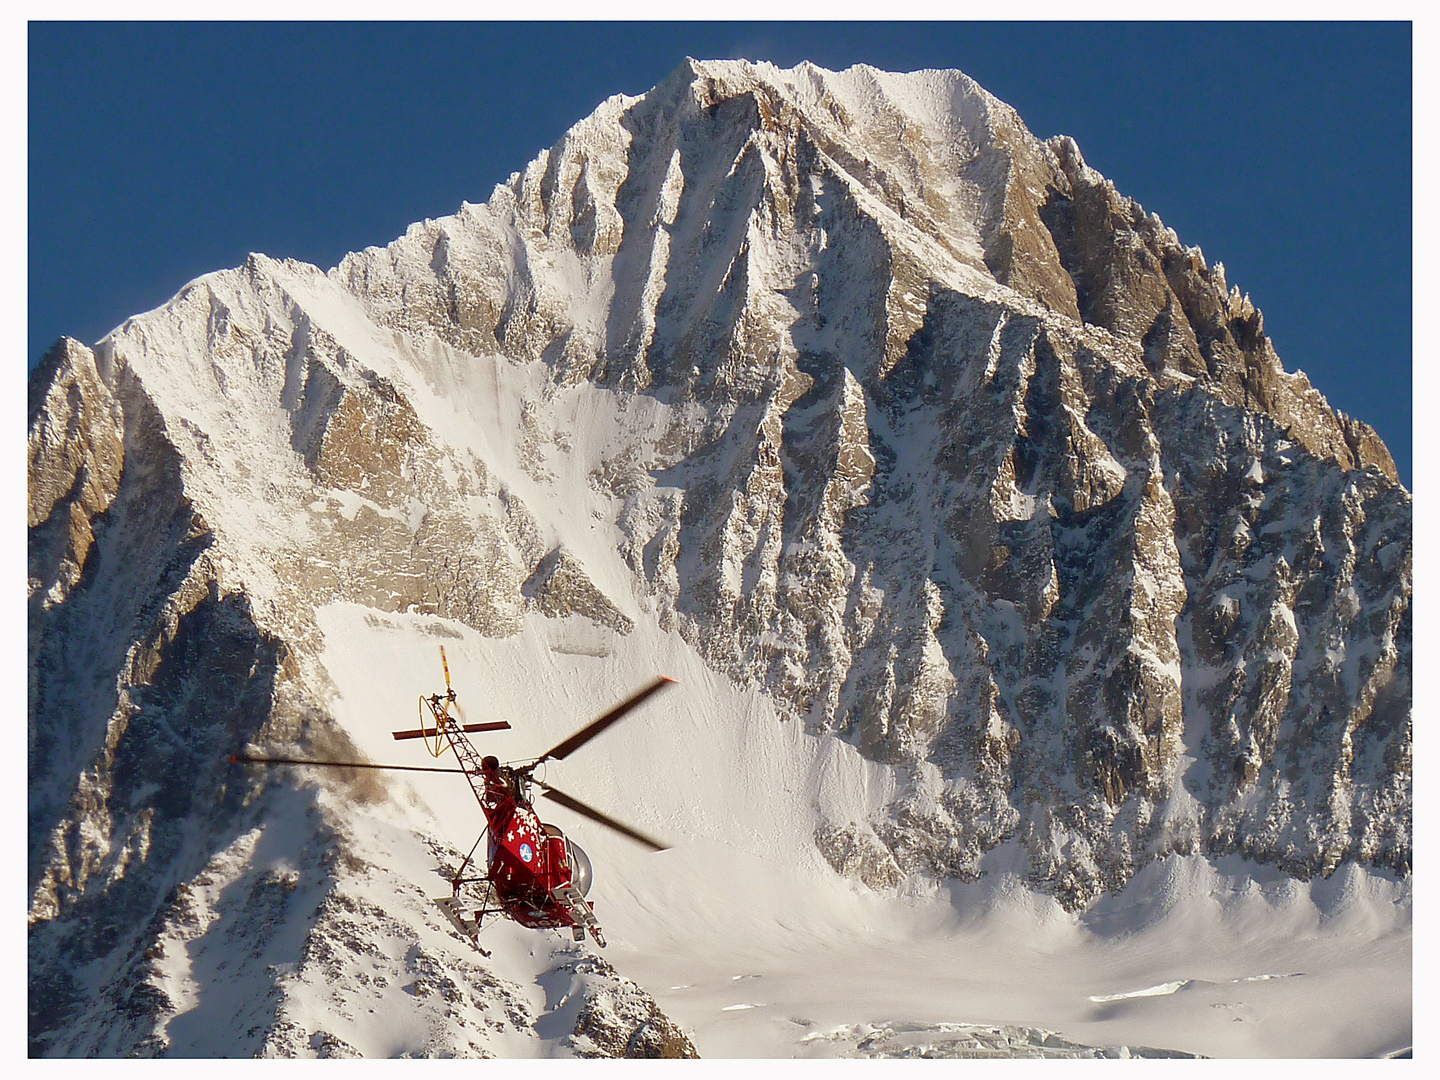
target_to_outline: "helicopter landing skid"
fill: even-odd
[[[588,929],[599,947],[603,948],[607,945],[603,932],[594,915],[593,910],[580,892],[571,883],[556,888],[553,894],[565,904],[576,921],[574,935],[576,940],[583,940],[584,933]]]
[[[475,911],[475,918],[466,918],[460,906],[461,902],[460,896],[438,897],[434,901],[458,932],[469,940],[482,955],[489,959],[491,953],[479,945],[478,936],[480,929],[480,919],[483,915],[484,911]]]

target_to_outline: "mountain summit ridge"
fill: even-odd
[[[349,254],[331,271],[261,256],[192,282],[165,306],[128,320],[92,349],[63,340],[31,378],[29,443],[31,1046],[53,1053],[187,1052],[182,1017],[193,988],[163,957],[209,931],[246,934],[240,889],[316,956],[345,954],[368,888],[397,898],[385,939],[425,941],[397,962],[412,980],[484,987],[425,998],[423,1052],[490,1052],[528,1029],[523,991],[455,956],[407,873],[450,854],[438,833],[378,841],[345,824],[359,787],[236,778],[219,762],[233,745],[363,746],[318,612],[364,611],[500,643],[552,624],[601,628],[553,651],[605,660],[655,633],[673,635],[734,687],[763,689],[778,715],[876,782],[817,795],[800,838],[834,870],[882,893],[916,881],[974,880],[998,844],[1023,850],[1029,882],[1077,911],[1166,855],[1242,855],[1306,878],[1354,861],[1406,877],[1411,863],[1411,504],[1381,439],[1279,363],[1256,307],[1199,253],[1085,164],[1073,140],[1032,137],[1015,112],[958,72],[892,73],[689,59],[646,96],[609,98],[483,203],[413,225],[393,243]],[[254,977],[273,989],[231,1052],[299,1053],[332,1047],[296,1005],[331,960],[295,962],[279,947],[252,954]],[[119,997],[152,988],[123,1025],[67,973],[83,962]],[[488,1043],[455,1028],[501,1002],[509,1012]],[[254,861],[269,835],[287,850],[285,868]],[[660,1023],[614,974],[637,1025]],[[295,834],[276,828],[282,808],[310,823]],[[94,932],[118,903],[128,928]],[[320,905],[302,919],[289,905],[303,893]]]

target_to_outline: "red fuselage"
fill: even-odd
[[[539,928],[576,926],[576,920],[569,907],[556,898],[554,891],[572,883],[574,868],[563,833],[554,826],[542,823],[519,789],[520,780],[509,768],[488,764],[483,768],[484,792],[481,802],[489,827],[488,872],[497,897],[506,914],[525,927]]]

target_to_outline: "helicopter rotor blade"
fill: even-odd
[[[535,760],[531,767],[550,759],[561,760],[592,739],[665,686],[673,684],[675,680],[661,675],[654,682],[545,753]]]
[[[230,763],[282,764],[378,770],[437,772],[444,773],[464,773],[462,769],[442,767],[390,765],[361,762],[351,762],[279,757],[266,757],[241,754],[230,755]]]
[[[446,767],[392,765],[363,762],[337,761],[237,754],[231,754],[231,764],[277,764],[390,771],[410,771],[463,774],[465,770]],[[579,814],[616,831],[656,851],[666,850],[668,846],[543,782],[531,779],[531,783],[542,790],[544,796]]]
[[[563,792],[540,781],[532,780],[533,784],[542,790],[544,796],[579,814],[616,831],[656,851],[666,850],[668,846],[630,827]]]

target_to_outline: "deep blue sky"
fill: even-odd
[[[93,343],[129,315],[158,306],[200,273],[240,264],[250,250],[332,266],[345,252],[394,239],[411,221],[455,212],[463,200],[478,202],[611,93],[642,94],[688,56],[765,58],[788,67],[806,58],[833,70],[861,62],[891,70],[957,66],[1017,109],[1034,134],[1075,136],[1088,162],[1227,270],[1228,280],[1253,296],[1287,369],[1304,369],[1333,405],[1373,424],[1391,448],[1407,486],[1411,476],[1411,30],[1408,23],[1030,24],[950,23],[706,24],[125,24],[31,23],[29,27],[29,365],[62,333]]]

